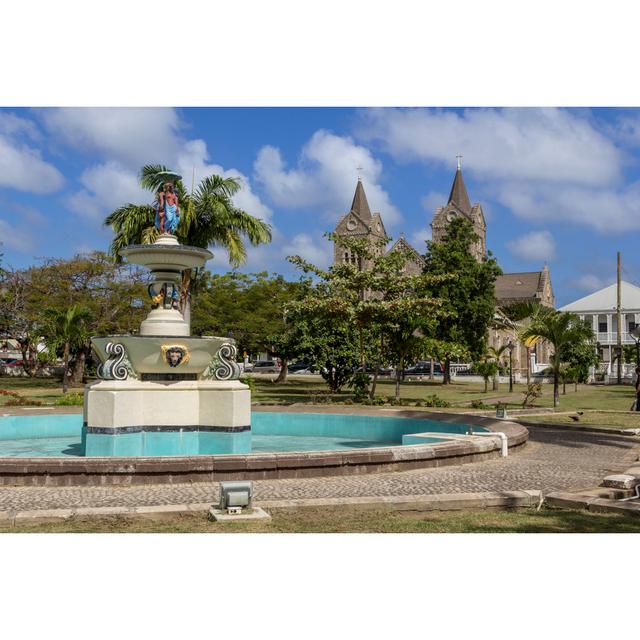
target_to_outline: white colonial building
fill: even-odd
[[[603,362],[603,370],[610,375],[614,373],[612,366],[616,353],[617,337],[617,285],[613,284],[567,305],[563,306],[560,310],[574,313],[591,324],[600,346],[601,358]],[[640,323],[640,288],[630,283],[621,281],[621,333],[623,345],[635,345],[636,341],[630,332]],[[631,376],[635,363],[630,363],[625,366],[625,377]]]

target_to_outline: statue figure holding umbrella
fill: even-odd
[[[164,183],[162,189],[159,193],[155,204],[156,208],[155,227],[162,233],[168,233],[174,235],[180,220],[180,212],[178,196],[174,186],[174,181],[181,178],[172,173],[171,178]]]

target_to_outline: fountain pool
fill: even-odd
[[[205,453],[200,455],[244,453],[248,450],[254,453],[361,449],[402,445],[404,435],[428,432],[442,433],[442,437],[430,436],[421,439],[424,444],[446,441],[448,434],[466,434],[469,425],[431,420],[363,415],[351,415],[320,413],[253,412],[251,416],[251,430],[245,432],[245,441],[239,442],[240,451],[230,451],[229,443],[225,443],[220,434],[216,434],[220,444],[220,451],[213,451],[210,443],[205,444]],[[84,449],[83,437],[84,431],[82,414],[50,414],[23,416],[0,416],[0,457],[82,457]],[[105,455],[126,456],[128,450],[144,450],[146,456],[176,456],[193,455],[198,441],[207,437],[207,433],[187,427],[177,427],[169,439],[165,432],[160,439],[152,429],[123,433],[117,437],[107,439],[112,448]],[[475,431],[487,431],[484,427],[474,426]],[[238,441],[238,434],[234,433],[234,440]]]

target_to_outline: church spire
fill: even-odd
[[[457,156],[457,168],[447,205],[453,203],[462,212],[466,214],[470,213],[472,208],[462,174],[461,165],[460,160],[461,156]]]
[[[364,190],[361,179],[359,177],[351,207],[351,211],[355,213],[364,221],[368,221],[372,219],[372,215]]]

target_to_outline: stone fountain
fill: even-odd
[[[203,267],[212,254],[206,249],[179,244],[176,237],[169,233],[161,233],[154,244],[127,246],[120,255],[131,263],[150,268],[153,282],[148,288],[153,308],[141,325],[139,335],[122,335],[92,338],[93,347],[101,362],[97,372],[99,380],[85,388],[84,417],[82,447],[85,456],[124,456],[193,455],[249,452],[251,447],[250,416],[250,389],[239,381],[240,370],[236,362],[237,349],[233,340],[219,337],[191,337],[189,324],[179,310],[180,288],[183,270]]]

